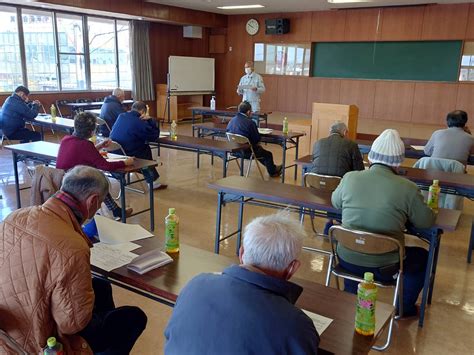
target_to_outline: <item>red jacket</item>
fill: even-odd
[[[109,162],[102,156],[91,141],[68,135],[64,137],[61,141],[55,168],[68,170],[78,165],[84,165],[94,167],[101,170],[112,171],[125,167],[125,163],[123,161]]]

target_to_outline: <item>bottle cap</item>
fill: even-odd
[[[57,342],[55,337],[49,337],[47,340],[47,346],[51,348],[56,346]]]
[[[169,214],[175,214],[175,208],[169,208]]]
[[[374,274],[370,272],[365,272],[364,275],[364,280],[368,282],[373,282],[374,280]]]
[[[435,186],[439,185],[439,180],[433,180],[433,185],[437,185]]]

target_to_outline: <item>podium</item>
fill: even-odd
[[[329,135],[331,125],[337,121],[342,121],[348,126],[348,133],[347,137],[352,140],[356,140],[357,130],[357,126],[359,110],[356,105],[330,104],[325,103],[313,103],[312,108],[312,117],[311,140],[311,146],[313,146],[314,142]]]
[[[188,108],[195,106],[203,106],[203,93],[195,93],[191,92],[187,93],[171,93],[169,99],[169,109],[167,106],[168,95],[167,84],[156,84],[157,100],[157,118],[161,118],[167,121],[168,119],[168,108],[170,111],[170,121],[179,121],[188,118],[192,118],[192,111]]]

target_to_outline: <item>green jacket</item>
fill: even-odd
[[[430,228],[435,222],[435,213],[424,203],[423,198],[416,184],[403,177],[396,175],[390,167],[380,164],[374,164],[368,170],[350,172],[345,175],[338,187],[332,194],[332,203],[335,208],[342,209],[342,225],[348,228],[382,234],[396,237],[404,246],[404,235],[405,225],[408,221],[416,227],[421,228]],[[366,267],[378,267],[397,263],[399,260],[397,252],[383,254],[371,255],[360,253],[338,246],[337,251],[340,258],[347,262]]]

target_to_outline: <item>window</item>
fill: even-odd
[[[132,79],[129,42],[129,21],[44,10],[10,6],[0,6],[0,92],[11,92],[17,85],[27,85],[31,91],[111,90],[117,87],[132,89]]]
[[[461,68],[459,77],[459,81],[474,81],[474,42],[465,42],[464,45],[463,53],[461,61]]]
[[[26,67],[27,71],[28,87],[31,91],[57,91],[59,88],[57,72],[57,61],[54,34],[52,13],[32,10],[25,10],[21,13],[30,20],[23,22],[23,31],[25,47]]]
[[[254,50],[254,62],[256,71],[263,74],[290,75],[309,76],[310,61],[311,53],[311,44],[271,44],[255,43]]]
[[[6,7],[0,6],[0,87],[0,91],[7,92],[12,92],[15,87],[22,84],[23,82],[21,63],[21,58],[19,40],[17,10],[11,7]]]
[[[130,39],[129,21],[117,21],[117,36],[118,50],[119,72],[119,86],[123,89],[132,90],[132,75],[131,71],[130,50]]]
[[[115,21],[113,20],[96,18],[88,18],[89,53],[90,57],[91,83],[91,89],[104,90],[113,90],[117,85],[117,67],[115,51]]]
[[[62,90],[83,90],[87,89],[86,83],[83,33],[82,18],[81,16],[65,14],[58,14],[57,19],[57,28],[59,40],[58,44],[60,60],[61,86]]]

